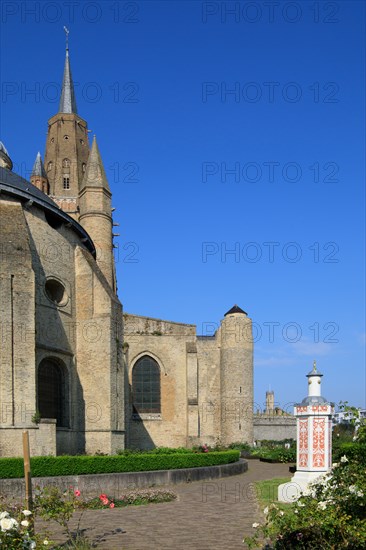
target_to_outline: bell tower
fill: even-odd
[[[45,169],[49,184],[49,194],[59,207],[77,220],[79,216],[78,198],[88,159],[89,153],[87,122],[78,115],[69,57],[68,36],[68,31],[65,27],[66,37],[66,55],[61,95],[58,113],[49,119],[45,158]]]

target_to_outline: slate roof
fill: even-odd
[[[76,232],[84,241],[85,246],[95,258],[96,251],[92,240],[88,234],[82,226],[67,214],[60,209],[54,201],[36,187],[22,177],[7,169],[0,167],[0,200],[2,194],[14,196],[23,201],[33,203],[47,212],[57,217],[61,223],[70,224]]]
[[[32,176],[39,176],[43,177],[47,179],[47,175],[43,164],[40,152],[38,152],[36,158],[34,165],[33,164]]]
[[[68,48],[66,51],[66,55],[64,71],[61,95],[59,109],[59,113],[73,113],[77,114],[76,98],[75,97],[74,86],[72,78],[70,63],[69,54]]]
[[[248,314],[237,305],[235,304],[231,309],[224,314],[224,316],[231,314],[238,313],[244,314],[246,315]]]

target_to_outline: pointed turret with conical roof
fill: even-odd
[[[42,160],[40,152],[38,152],[34,163],[32,173],[30,179],[31,183],[36,187],[43,192],[47,194],[49,193],[49,184],[47,176]]]
[[[110,190],[100,153],[96,138],[94,134],[92,145],[87,164],[83,180],[80,191],[81,192],[87,187],[102,188],[110,195]]]
[[[79,199],[80,211],[80,216],[79,221],[91,237],[96,247],[97,252],[96,259],[101,270],[112,288],[116,290],[115,272],[115,268],[113,256],[112,218],[111,199],[111,194],[95,135],[93,141],[86,168],[84,178],[81,187]]]
[[[231,308],[231,309],[224,314],[224,316],[235,314],[243,314],[247,315],[247,313],[243,310],[236,304]]]
[[[87,123],[77,113],[75,94],[70,65],[68,41],[68,32],[65,28],[67,35],[65,65],[59,109],[58,113],[49,119],[45,159],[45,164],[50,190],[50,196],[61,208],[73,217],[78,220],[78,198],[89,154],[88,134]]]

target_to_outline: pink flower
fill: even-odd
[[[105,494],[101,494],[99,497],[100,501],[101,500],[107,499],[107,495]]]
[[[102,504],[104,505],[108,505],[109,502],[108,498],[104,498],[106,499],[101,499]]]
[[[115,506],[115,505],[112,501],[109,506],[110,508],[114,508]]]
[[[74,493],[75,496],[78,497],[82,494],[81,493],[80,490],[75,490]]]

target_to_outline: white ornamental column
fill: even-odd
[[[300,497],[300,493],[305,491],[310,483],[330,470],[332,463],[332,415],[334,411],[334,405],[321,396],[321,380],[322,374],[318,372],[314,360],[313,369],[307,376],[308,380],[308,396],[299,404],[295,404],[294,413],[297,418],[297,466],[296,472],[291,481],[278,487],[278,500],[284,502],[292,502]]]

